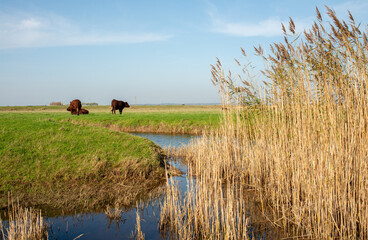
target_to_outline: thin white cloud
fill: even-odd
[[[25,19],[21,21],[20,26],[21,28],[26,29],[33,29],[31,28],[35,29],[39,27],[40,27],[41,23],[41,22],[33,18],[27,18],[29,19]]]
[[[206,13],[210,16],[211,24],[210,31],[214,32],[233,36],[246,37],[265,37],[282,36],[283,34],[282,28],[281,24],[285,24],[284,25],[287,30],[289,26],[289,19],[282,19],[278,16],[271,16],[262,20],[258,21],[237,21],[225,20],[221,17],[221,13],[215,5],[208,1],[207,4],[208,8]],[[306,29],[309,29],[313,23],[314,17],[302,18],[304,19],[297,18],[293,18],[296,28],[296,32],[302,32]]]
[[[218,18],[212,17],[212,30],[213,32],[242,37],[268,37],[279,36],[283,35],[281,24],[284,24],[285,28],[288,29],[289,23],[288,21],[283,21],[278,17],[271,17],[267,19],[257,22],[226,22]],[[293,19],[296,27],[296,32],[301,32],[312,25],[313,21],[310,17],[306,19]]]
[[[6,14],[0,11],[0,49],[20,48],[39,47],[62,46],[85,45],[119,44],[137,43],[159,41],[163,41],[168,39],[172,36],[163,34],[149,33],[127,33],[122,31],[120,32],[108,32],[97,29],[83,29],[76,24],[62,17],[54,15],[40,16],[31,16],[23,14]]]
[[[218,20],[214,23],[212,31],[219,33],[222,33],[230,35],[246,37],[263,36],[269,37],[270,36],[274,36],[281,35],[281,20],[274,18],[270,18],[263,21],[257,23],[243,22],[225,22]]]
[[[288,31],[289,19],[286,20],[276,16],[272,16],[266,19],[256,22],[248,22],[246,21],[240,22],[225,20],[220,17],[221,15],[215,5],[208,3],[209,8],[208,13],[211,20],[211,31],[214,32],[233,36],[248,37],[266,37],[279,36],[283,35],[281,27],[281,22]],[[366,22],[367,18],[366,12],[368,11],[368,2],[365,0],[351,0],[329,7],[336,12],[338,18],[343,17],[347,20],[348,10],[352,13],[353,17],[356,17],[357,24],[361,21]],[[293,18],[296,28],[297,33],[303,32],[306,29],[311,29],[313,23],[316,19],[316,15],[312,15],[304,18]],[[325,7],[320,7],[319,9],[322,14],[325,21],[329,22],[332,20],[327,16]]]
[[[355,1],[349,1],[332,6],[331,8],[337,13],[338,17],[343,16],[347,16],[348,12],[348,10],[352,13],[353,17],[356,16],[362,17],[366,17],[366,15],[368,8],[368,2],[365,0],[357,0]]]

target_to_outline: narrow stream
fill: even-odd
[[[49,239],[90,239],[130,239],[135,232],[136,224],[136,216],[137,208],[135,207],[122,213],[122,219],[118,222],[109,220],[104,212],[81,214],[48,218],[44,217],[49,227]],[[159,207],[160,203],[163,199],[162,196],[149,200],[148,202],[142,203],[138,209],[141,221],[140,220],[141,229],[145,236],[145,239],[162,239],[159,227],[160,212]],[[161,147],[169,146],[174,147],[178,147],[183,144],[189,144],[187,143],[196,136],[184,135],[168,135],[131,133],[134,135],[150,139]],[[187,185],[187,179],[186,174],[172,178],[178,186],[181,192],[186,191]],[[185,166],[175,161],[170,163],[185,173],[187,172],[186,166]]]

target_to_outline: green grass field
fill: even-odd
[[[160,182],[164,176],[164,170],[162,166],[163,157],[161,148],[148,140],[128,134],[104,128],[94,127],[59,121],[60,117],[52,118],[53,114],[33,113],[0,113],[0,197],[2,206],[6,205],[8,192],[12,191],[16,196],[23,196],[33,202],[63,204],[53,199],[53,195],[61,195],[65,193],[72,195],[81,194],[80,188],[88,188],[87,192],[82,193],[92,199],[92,185],[101,187],[104,182],[114,188],[114,183],[132,185],[133,181],[138,189],[144,185],[144,180],[150,180],[149,185]],[[63,202],[68,201],[64,196],[59,196]],[[76,187],[77,191],[71,189]]]
[[[112,115],[110,110],[110,106],[82,106],[90,111],[89,115],[72,116],[69,112],[66,111],[67,106],[33,106],[11,107],[0,107],[0,113],[19,112],[43,114],[42,116],[51,118],[60,121],[70,121],[74,123],[81,123],[89,125],[107,127],[126,132],[140,132],[163,133],[190,134],[200,134],[215,129],[219,126],[221,110],[221,106],[211,105],[213,106],[169,105],[155,105],[151,106],[133,106],[129,108],[125,108],[122,115],[118,114]]]
[[[38,205],[48,205],[62,207],[66,205],[70,208],[100,205],[118,197],[120,202],[128,205],[138,196],[159,184],[164,177],[164,170],[162,166],[163,157],[162,150],[149,140],[133,136],[121,131],[144,132],[187,133],[200,133],[206,130],[214,129],[219,123],[219,114],[221,110],[216,106],[142,106],[125,109],[122,115],[112,115],[109,106],[84,107],[89,110],[91,114],[76,116],[66,111],[66,106],[55,107],[0,107],[0,185],[0,206],[6,206],[9,191],[22,201]]]

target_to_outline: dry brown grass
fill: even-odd
[[[47,215],[68,214],[72,214],[76,211],[81,212],[87,212],[93,210],[98,210],[105,211],[108,204],[118,204],[109,209],[114,213],[120,208],[129,208],[133,207],[137,199],[145,199],[153,197],[157,189],[164,184],[165,180],[164,172],[161,168],[140,172],[132,170],[124,174],[117,170],[109,170],[104,178],[97,179],[93,176],[89,176],[85,179],[78,182],[76,180],[64,182],[62,186],[41,189],[37,192],[22,194],[17,192],[15,196],[19,197],[22,203],[39,208],[45,209]],[[131,167],[127,163],[126,168]]]
[[[171,126],[163,122],[162,124],[158,125],[151,125],[131,126],[117,125],[113,124],[97,123],[92,123],[87,121],[83,122],[79,120],[70,120],[74,124],[84,124],[89,126],[102,127],[110,129],[116,131],[131,133],[148,133],[171,134],[183,134],[200,135],[203,133],[208,132],[213,128],[210,126],[196,126],[188,128],[181,126]]]
[[[348,23],[339,20],[331,9],[327,8],[327,13],[332,20],[329,33],[323,23],[317,9],[317,21],[309,32],[304,32],[305,41],[298,44],[298,37],[294,32],[294,24],[291,19],[285,43],[272,44],[272,54],[265,57],[268,67],[264,72],[269,79],[267,98],[256,95],[250,98],[244,98],[255,93],[247,89],[248,81],[242,80],[244,90],[235,91],[235,82],[231,75],[225,75],[220,60],[213,68],[213,82],[220,87],[224,96],[224,102],[229,110],[224,113],[223,127],[219,132],[196,142],[193,146],[188,146],[185,153],[189,166],[189,174],[196,175],[195,184],[181,200],[175,187],[168,187],[168,194],[162,213],[162,227],[169,226],[170,231],[180,238],[247,239],[247,223],[255,225],[253,217],[247,218],[248,191],[252,190],[254,198],[265,220],[272,224],[274,231],[282,230],[282,235],[295,238],[328,239],[368,239],[368,95],[367,88],[368,44],[366,33],[360,31],[351,15]],[[231,105],[230,102],[242,105],[247,100],[247,104],[257,102],[257,111],[252,111]],[[263,55],[263,49],[257,48],[258,54]]]

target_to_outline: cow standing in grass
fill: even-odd
[[[76,113],[78,116],[80,113],[81,107],[82,105],[80,100],[76,99],[70,102],[70,106],[67,109],[67,111],[70,111],[72,115]]]
[[[126,107],[130,107],[130,104],[129,106],[128,102],[121,101],[119,100],[113,99],[111,103],[111,108],[112,114],[116,114],[116,110],[118,109],[120,113],[121,115],[123,110]]]

